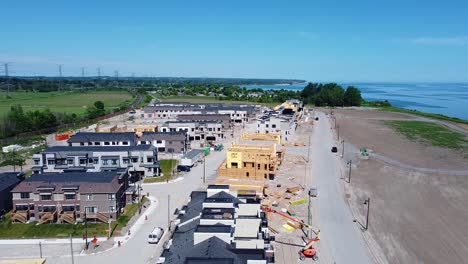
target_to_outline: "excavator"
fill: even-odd
[[[315,261],[319,260],[318,259],[317,253],[315,248],[312,246],[320,240],[320,230],[315,230],[312,226],[305,223],[303,221],[296,218],[290,216],[282,212],[275,210],[268,206],[262,206],[262,212],[267,213],[274,213],[279,215],[287,219],[297,223],[301,225],[301,227],[306,228],[310,230],[315,234],[315,238],[310,239],[304,247],[298,252],[299,256],[299,259],[302,261],[306,259],[306,258],[310,258]]]

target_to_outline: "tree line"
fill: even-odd
[[[353,86],[349,86],[345,89],[339,85],[335,83],[328,83],[324,84],[320,83],[308,83],[306,87],[300,92],[300,97],[303,102],[307,104],[313,104],[316,106],[329,106],[333,107],[340,106],[360,106],[363,101],[360,90]]]
[[[93,119],[107,114],[103,101],[96,101],[92,106],[88,106],[84,115],[80,116],[74,113],[70,114],[64,113],[54,113],[49,110],[51,109],[39,110],[33,110],[25,111],[21,105],[16,105],[12,106],[1,123],[0,137],[3,138],[13,136],[22,133],[56,127],[60,125],[78,122],[89,119]]]

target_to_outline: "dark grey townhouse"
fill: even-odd
[[[22,172],[6,172],[4,173],[0,173],[0,217],[2,216],[8,212],[12,209],[12,196],[10,191],[18,184],[23,180],[24,180],[24,173]]]
[[[123,169],[128,169],[131,175],[131,181],[140,179],[140,177],[150,177],[159,175],[159,164],[156,147],[149,145],[115,146],[92,146],[59,146],[51,147],[39,153],[33,155],[33,165],[32,169],[33,173],[62,172],[78,171],[83,172],[115,171]]]
[[[35,174],[18,184],[11,192],[12,194],[13,210],[11,218],[13,222],[26,222],[32,220],[42,223],[68,223],[72,224],[76,222],[87,221],[98,221],[106,223],[117,219],[126,202],[125,195],[125,191],[128,186],[128,175],[127,171],[120,173],[116,171],[110,171],[106,172],[81,172],[51,173]]]

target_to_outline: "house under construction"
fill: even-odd
[[[279,166],[281,163],[284,156],[284,150],[277,150],[276,145],[275,144],[267,145],[252,145],[232,144],[227,153],[227,158],[218,169],[218,178],[231,178],[242,180],[250,179],[255,180],[260,180],[273,179]]]
[[[277,133],[273,133],[269,134],[265,133],[243,133],[241,137],[242,140],[264,141],[269,141],[274,142],[277,144],[281,144],[281,134]]]

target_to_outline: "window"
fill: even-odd
[[[67,162],[68,165],[73,165],[74,163],[73,159],[68,159]]]
[[[94,200],[93,199],[93,194],[87,194],[86,197],[88,201]]]
[[[129,164],[129,159],[128,158],[124,158],[123,160],[123,164]]]
[[[168,141],[168,144],[171,145],[172,143],[172,141]]]
[[[76,194],[65,194],[65,200],[75,200],[76,198]]]
[[[161,144],[162,142],[162,140],[157,140],[156,142],[157,144]]]
[[[270,125],[266,124],[266,128],[270,127],[268,126]]]
[[[98,212],[97,207],[85,207],[85,212],[88,213],[92,213],[90,214],[96,213]]]
[[[272,128],[276,128],[276,124],[272,124]]]
[[[246,177],[249,177],[249,172],[246,172]]]
[[[100,145],[100,142],[94,142],[94,145]]]
[[[51,159],[50,159],[46,162],[48,162],[48,165],[54,165],[55,164],[55,160]]]
[[[35,159],[34,161],[34,165],[39,165],[39,160]]]
[[[104,142],[104,145],[110,145],[110,142]]]
[[[108,200],[115,200],[115,196],[116,198],[115,194],[108,194]]]
[[[108,160],[104,160],[103,158],[102,163],[102,165],[108,165]]]
[[[123,140],[122,145],[129,145],[128,141],[124,141]]]
[[[153,162],[153,158],[151,157],[147,157],[147,163],[149,163]]]
[[[109,212],[115,212],[116,210],[115,206],[109,206]]]
[[[117,165],[117,159],[112,159],[111,162],[112,165]]]
[[[44,194],[42,195],[41,193],[40,197],[42,201],[48,201],[52,200],[52,198],[51,200],[52,196],[47,194],[48,195]]]
[[[80,142],[80,146],[84,146],[84,142]]]
[[[132,158],[132,163],[137,163],[138,162],[138,158]]]
[[[93,164],[99,164],[99,158],[93,158]]]
[[[20,195],[21,199],[29,199],[30,197],[30,193],[28,192],[22,192]]]
[[[79,163],[80,161],[80,165],[86,165],[86,159],[80,159]]]

